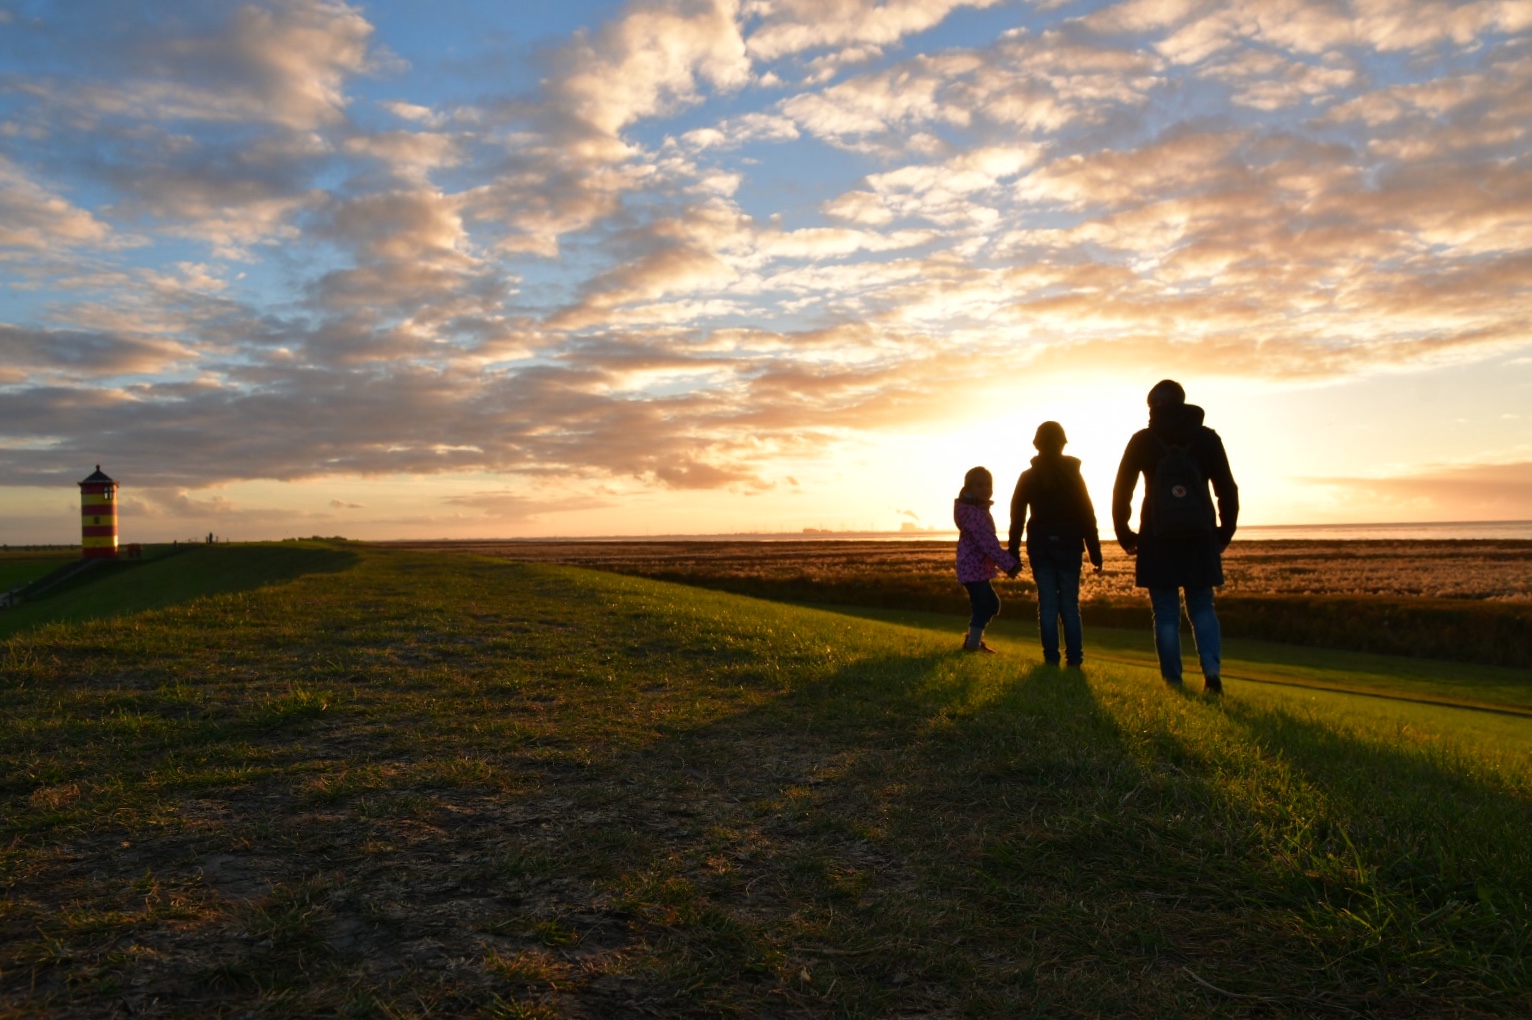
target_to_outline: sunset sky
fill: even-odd
[[[1064,423],[1106,525],[1112,472],[1156,379],[1179,378],[1228,448],[1249,524],[1532,519],[1532,2],[825,0],[222,2],[215,0],[0,0],[0,541],[77,541],[78,483],[98,465],[122,483],[124,542],[193,536],[504,537],[947,526],[964,470],[987,464],[1008,493],[1042,419]]]

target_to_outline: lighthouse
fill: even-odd
[[[98,463],[94,473],[79,483],[81,495],[82,531],[82,548],[84,558],[115,558],[118,554],[117,497],[118,483],[102,472]]]

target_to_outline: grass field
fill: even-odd
[[[1223,557],[1228,583],[1219,591],[1220,615],[1226,635],[1325,648],[1532,668],[1532,541],[1235,541]],[[679,582],[775,600],[967,614],[966,597],[954,580],[952,541],[622,541],[602,542],[541,541],[401,544],[405,547],[453,551],[470,550],[524,562],[561,562]],[[1112,543],[1105,543],[1105,572],[1082,577],[1082,605],[1095,625],[1146,627],[1150,616],[1143,592],[1134,588],[1133,561]],[[1036,599],[1027,570],[1018,579],[997,581],[1002,597],[1020,604]]]
[[[873,619],[569,567],[353,546],[284,545],[201,549],[67,592],[77,621],[170,566],[201,573],[156,580],[158,606],[105,620],[18,627],[0,652],[0,1016],[128,1016],[1526,1016],[1532,1007],[1532,719],[1235,680],[1222,703],[1169,692],[1139,662],[1147,636],[1092,630],[1085,671],[1042,668],[1024,626],[997,631],[998,657],[960,654],[949,618]],[[1292,679],[1385,683],[1393,667],[1381,656],[1327,663],[1231,643],[1229,673],[1288,670]],[[1516,673],[1463,667],[1448,677],[1396,659],[1399,683],[1494,702]],[[1495,719],[1493,740],[1469,720]]]
[[[59,567],[77,560],[79,555],[66,555],[55,552],[39,553],[6,552],[0,555],[0,592],[26,585],[43,577]]]
[[[274,543],[223,547],[150,547],[144,559],[105,561],[46,597],[0,613],[0,638],[50,622],[93,620],[183,603],[198,597],[280,582],[303,573],[340,570],[356,562],[356,556],[342,548],[310,543]]]

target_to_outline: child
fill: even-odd
[[[957,549],[956,564],[958,581],[967,589],[972,607],[971,625],[963,647],[968,651],[994,652],[982,640],[985,627],[1000,611],[1001,603],[991,584],[991,579],[1002,569],[1012,578],[1019,572],[1021,565],[1019,556],[1002,549],[996,535],[996,528],[989,508],[992,504],[993,480],[990,472],[982,467],[975,467],[966,474],[963,489],[954,504],[954,520],[960,533]]]
[[[1037,588],[1042,649],[1045,663],[1059,665],[1059,624],[1063,623],[1066,665],[1077,667],[1083,662],[1083,637],[1079,606],[1082,546],[1087,552],[1097,574],[1101,572],[1103,560],[1093,507],[1076,458],[1062,456],[1067,439],[1063,426],[1049,420],[1038,427],[1032,443],[1039,453],[1018,479],[1011,504],[1011,518],[1008,547],[1013,554],[1019,551],[1022,532],[1025,525],[1028,557]]]

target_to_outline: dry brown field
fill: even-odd
[[[1532,667],[1532,541],[1520,540],[1256,540],[1235,542],[1225,555],[1226,584],[1219,594],[1219,613],[1225,635],[1314,646],[1526,668]],[[967,611],[966,597],[954,579],[954,542],[938,540],[739,540],[408,542],[411,547],[478,553],[513,560],[563,563],[702,586],[766,599],[959,614]],[[1103,574],[1085,573],[1081,593],[1089,626],[1145,628],[1149,622],[1146,594],[1133,587],[1133,561],[1109,542]],[[1025,570],[1016,580],[1000,579],[997,585],[1011,619],[1033,615],[1036,591]]]
[[[1367,541],[1259,540],[1234,542],[1225,555],[1226,595],[1332,595],[1532,602],[1532,541]],[[614,540],[610,541],[509,541],[398,543],[416,548],[448,548],[517,560],[566,563],[617,572],[705,582],[729,578],[842,584],[901,575],[952,580],[955,542],[897,540],[811,541]],[[1084,573],[1081,598],[1086,601],[1138,594],[1133,585],[1133,561],[1113,543],[1105,541],[1103,574]],[[1031,589],[1025,571],[1013,584],[1024,591]]]

